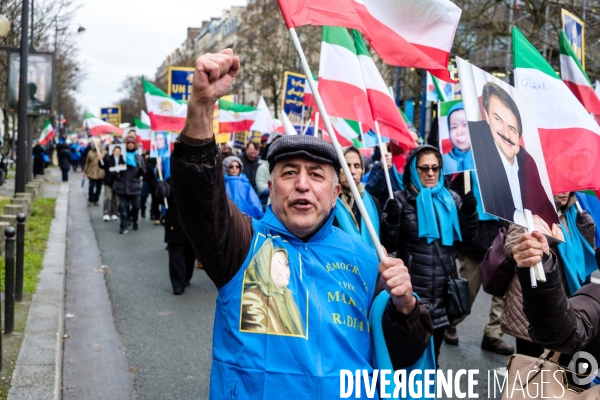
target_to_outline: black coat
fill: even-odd
[[[34,175],[44,175],[45,164],[44,157],[45,152],[44,148],[40,145],[36,145],[32,150],[33,158],[33,171]]]
[[[390,201],[397,201],[400,209],[400,224],[390,224],[386,213],[384,212],[380,230],[382,243],[388,252],[396,251],[396,256],[404,261],[410,273],[413,290],[428,307],[435,330],[450,325],[446,312],[446,307],[447,276],[458,277],[455,261],[455,247],[442,245],[440,239],[428,244],[426,238],[419,238],[416,199],[417,195],[411,188],[403,191],[395,191],[395,199]],[[478,214],[464,215],[461,211],[462,200],[457,193],[450,191],[457,207],[462,241],[472,241],[477,232]],[[407,187],[411,187],[410,173],[404,173],[404,182]],[[407,158],[408,166],[417,152],[411,152]],[[441,261],[438,255],[437,246],[441,255]]]
[[[239,156],[239,157],[242,162],[243,166],[243,172],[248,178],[253,188],[256,190],[256,184],[255,179],[257,170],[259,166],[260,157],[257,157],[254,161],[250,161],[247,157],[245,152]]]
[[[136,158],[137,162],[137,166],[135,167],[128,165],[126,171],[120,171],[118,177],[117,177],[113,186],[113,190],[119,195],[140,195],[141,193],[142,182],[141,178],[146,172],[146,168],[142,155],[137,155]]]
[[[167,199],[168,206],[165,217],[165,226],[164,224],[165,232],[164,239],[165,243],[182,244],[190,243],[183,229],[179,220],[179,213],[176,206],[172,189],[170,195]],[[165,181],[170,185],[172,185],[171,178],[169,178]]]
[[[64,147],[59,150],[57,155],[58,159],[59,167],[62,170],[69,170],[71,167],[71,156],[70,151],[68,147]]]
[[[148,189],[150,194],[154,195],[157,185],[158,181],[155,174],[155,170],[157,163],[157,158],[148,158],[146,165],[146,172],[144,176],[144,181],[148,183],[149,187]]]
[[[106,153],[103,159],[103,164],[98,162],[100,167],[105,170],[105,174],[103,184],[112,188],[115,182],[119,176],[119,172],[114,171],[110,171],[110,169],[118,165],[116,164],[125,164],[125,160],[122,154],[121,156],[120,154],[118,163],[116,162],[115,157]]]

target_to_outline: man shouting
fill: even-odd
[[[213,340],[213,357],[210,388],[210,399],[238,398],[243,399],[286,398],[331,399],[340,397],[340,369],[373,371],[368,313],[374,296],[384,287],[391,296],[382,321],[387,346],[395,369],[412,365],[417,361],[428,344],[432,329],[427,309],[413,296],[410,276],[401,259],[387,258],[379,264],[375,251],[332,225],[340,187],[339,180],[340,164],[332,144],[311,136],[285,136],[271,146],[268,156],[270,175],[269,185],[271,204],[262,220],[254,220],[239,211],[226,195],[221,152],[215,142],[212,127],[214,103],[227,92],[240,68],[240,61],[229,48],[217,54],[205,54],[196,61],[192,96],[189,101],[186,127],[179,138],[171,158],[174,193],[182,224],[206,272],[218,288]]]

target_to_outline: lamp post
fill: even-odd
[[[28,170],[30,163],[27,158],[28,148],[32,144],[28,143],[27,98],[28,89],[27,86],[27,70],[29,50],[28,36],[29,28],[29,0],[23,0],[22,11],[21,41],[20,46],[20,70],[19,89],[18,114],[17,159],[15,185],[15,193],[24,192],[27,181]]]

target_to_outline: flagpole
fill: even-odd
[[[158,169],[157,167],[159,178],[159,179],[162,183],[163,180],[162,171],[162,157],[158,156],[158,153],[157,155],[157,163]],[[167,199],[168,198],[164,197],[164,201],[165,209],[169,210],[168,209],[168,204]]]
[[[380,262],[387,257],[387,256],[380,242],[363,202],[346,161],[340,145],[334,132],[328,115],[325,109],[302,48],[294,28],[289,29],[292,40],[300,58],[301,63],[316,102],[318,108],[323,117],[324,123],[329,136],[338,156],[341,166],[363,220],[365,224],[378,255]]]
[[[315,137],[320,137],[319,134],[319,111],[316,111],[315,118]]]
[[[375,124],[377,137],[381,155],[381,163],[383,167],[385,177],[389,195],[389,199],[393,199],[394,197],[388,168],[387,163],[385,156],[387,153],[387,149],[382,141],[382,137],[381,137],[379,125],[377,120],[375,120]],[[394,167],[392,162],[392,168]]]

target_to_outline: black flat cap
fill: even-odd
[[[341,168],[337,154],[333,145],[325,140],[309,135],[286,135],[281,138],[271,145],[267,158],[269,165],[269,172],[272,172],[276,163],[283,158],[298,156],[302,156],[313,160],[330,164],[334,167],[335,171],[339,175]]]

